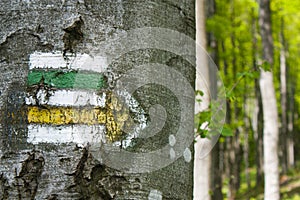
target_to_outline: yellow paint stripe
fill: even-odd
[[[106,112],[104,109],[96,108],[83,108],[61,107],[48,107],[42,108],[35,106],[29,106],[28,109],[28,122],[30,123],[51,124],[55,125],[80,124],[86,124],[90,125],[99,124],[105,124],[106,122]]]
[[[43,108],[36,106],[28,106],[27,114],[28,116],[28,122],[31,123],[41,124],[62,125],[82,124],[89,125],[103,124],[106,126],[107,136],[110,141],[115,141],[119,139],[122,135],[121,127],[124,125],[126,120],[127,120],[128,116],[118,114],[118,118],[122,118],[122,122],[116,123],[113,116],[112,109],[108,109],[96,107],[87,108],[65,107],[43,107]]]

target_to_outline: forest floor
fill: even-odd
[[[288,172],[287,175],[282,175],[280,178],[280,191],[281,199],[284,200],[300,200],[300,163],[298,163],[296,167]],[[263,193],[264,189],[263,185],[259,187],[255,187],[255,173],[256,175],[255,169],[250,168],[252,169],[249,169],[249,174],[250,186],[249,188],[246,182],[245,173],[242,174],[241,179],[241,185],[240,190],[239,190],[235,199],[238,200],[263,200]],[[223,193],[225,198],[223,199],[227,200],[226,196],[227,194],[228,189],[225,187],[228,185],[225,180],[224,184],[225,188],[224,186]]]
[[[281,193],[282,199],[289,200],[300,200],[300,175],[299,173],[291,176],[287,176],[286,181],[285,179],[283,183],[281,183]]]

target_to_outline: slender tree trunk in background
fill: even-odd
[[[210,51],[210,55],[214,61],[217,65],[218,66],[220,59],[219,61],[218,44],[217,38],[216,38],[213,33],[209,32],[207,34],[207,39],[208,47]],[[213,17],[217,11],[216,10],[216,4],[215,0],[205,0],[206,4],[206,13],[207,19]]]
[[[242,155],[239,138],[239,130],[236,129],[233,137],[226,137],[224,158],[225,172],[226,176],[229,180],[229,190],[226,196],[230,199],[234,199],[238,188],[239,188],[239,179],[240,163],[242,160]],[[227,124],[230,124],[236,115],[238,111],[237,107],[232,108],[230,101],[227,101],[226,104],[227,104],[226,121]],[[229,75],[229,67],[227,62],[225,58],[224,60],[224,76]],[[235,70],[236,72],[236,56],[234,52],[232,63],[233,67],[233,71]],[[232,46],[235,48],[234,34],[231,37]],[[222,43],[222,51],[225,52],[225,46],[223,42]],[[232,115],[232,109],[234,109],[234,115]]]
[[[252,127],[254,133],[255,145],[256,157],[255,155],[256,165],[256,188],[260,187],[263,182],[263,112],[261,95],[261,91],[259,85],[259,80],[255,79],[255,89],[256,93],[255,106],[255,110],[253,114],[253,118]],[[252,37],[252,52],[253,66],[255,71],[259,70],[257,63],[258,53],[257,40],[256,36],[257,32],[257,19],[255,16],[254,12],[255,12],[254,8],[252,8],[252,23],[251,27]]]
[[[244,132],[243,151],[243,155],[245,166],[245,177],[248,189],[249,188],[251,188],[251,182],[249,170],[250,169],[249,156],[249,136],[251,132],[251,123],[249,117],[248,117],[246,112],[247,108],[247,104],[245,103],[244,103],[243,107],[244,113],[244,122],[245,126],[242,131]],[[243,99],[245,100],[243,102],[247,102],[247,96],[245,92]],[[244,87],[244,91],[247,91],[247,84],[245,80]]]
[[[248,189],[249,188],[251,188],[251,182],[249,170],[250,169],[249,166],[250,168],[249,159],[249,135],[250,129],[248,128],[244,129],[246,130],[244,138],[244,142],[245,142],[243,150],[243,154],[245,165],[245,177]],[[245,118],[245,123],[246,121],[247,126],[249,126],[248,120],[249,119]]]
[[[286,55],[285,48],[284,27],[284,20],[282,17],[281,19],[280,41],[281,44],[280,55],[280,84],[281,104],[281,124],[280,141],[281,159],[282,173],[286,175],[288,168],[288,140],[287,119],[287,82],[286,78],[287,76]]]
[[[263,116],[262,105],[261,94],[258,80],[255,80],[256,95],[255,106],[255,111],[253,114],[253,120],[252,124],[253,126],[252,128],[254,133],[255,145],[255,151],[256,173],[256,188],[259,188],[263,183],[264,178],[263,167]]]
[[[230,171],[231,171],[230,175],[230,179],[229,186],[230,192],[229,199],[235,200],[236,194],[239,188],[240,184],[240,166],[242,159],[242,153],[239,138],[240,130],[238,129],[236,129],[234,133],[234,135],[231,139],[231,146],[229,154],[230,162]]]
[[[222,188],[222,175],[221,162],[223,165],[223,161],[222,159],[223,151],[222,153],[220,147],[221,143],[217,142],[212,150],[211,168],[211,189],[210,189],[212,194],[211,199],[216,200],[221,200],[223,199]],[[212,33],[208,33],[207,35],[208,47],[210,50],[210,55],[215,63],[218,65],[219,61],[218,56],[218,45],[216,39]],[[216,9],[215,0],[206,0],[206,14],[207,18],[211,17],[216,13]]]
[[[294,129],[294,122],[295,110],[294,106],[295,90],[295,85],[293,79],[292,81],[290,80],[288,95],[289,96],[288,101],[288,114],[287,118],[288,122],[287,126],[288,130],[287,148],[288,150],[288,168],[290,168],[294,167],[295,163],[294,152],[294,133],[293,135]]]
[[[282,150],[284,154],[283,158],[285,162],[283,168],[283,172],[286,173],[290,168],[294,166],[294,143],[292,134],[293,130],[292,114],[294,111],[293,105],[294,103],[293,86],[294,88],[293,80],[292,76],[289,76],[291,80],[287,80],[287,78],[289,73],[286,60],[286,52],[287,46],[284,34],[284,21],[283,16],[281,20],[280,40],[282,46],[280,52],[280,66],[281,100],[281,107],[282,111],[281,120],[282,126],[281,139],[280,141],[285,143],[282,145],[283,149]],[[290,85],[288,89],[288,82],[289,84]]]
[[[273,76],[272,72],[268,71],[261,70],[260,85],[262,96],[263,109],[264,117],[264,163],[265,183],[264,198],[266,200],[280,200],[279,179],[278,144],[278,115],[276,101],[275,91],[273,81]],[[263,60],[271,66],[273,65],[273,43],[271,27],[271,19],[270,0],[260,0],[259,7],[259,22],[263,48]]]
[[[289,106],[288,123],[289,141],[288,139],[289,145],[288,143],[289,154],[288,163],[289,161],[289,166],[290,168],[295,167],[295,150],[296,142],[294,142],[296,137],[295,134],[296,133],[294,127],[295,122],[298,120],[299,116],[299,115],[296,110],[297,108],[297,106],[295,100],[295,79],[291,79],[293,80],[289,80],[288,89],[289,87],[289,93],[288,104]],[[300,72],[296,72],[296,74],[298,73]]]
[[[202,138],[198,136],[196,139],[196,142],[194,146],[195,151],[194,162],[194,199],[205,200],[210,200],[211,198],[210,192],[211,172],[211,153],[210,153],[204,157],[201,156],[202,147],[204,143],[209,147],[211,142],[208,138]],[[200,90],[204,92],[204,95],[200,104],[196,102],[195,109],[195,114],[196,114],[209,108],[210,97],[209,94],[210,93],[209,89],[205,84],[201,76],[208,78],[209,81],[209,67],[207,57],[201,52],[197,52],[197,59],[196,63],[197,67],[196,82],[196,90]],[[205,0],[196,0],[196,42],[204,48],[206,48],[206,44],[205,17]]]
[[[263,113],[263,109],[261,95],[261,91],[259,85],[259,80],[255,80],[256,96],[255,110],[253,118],[253,129],[254,133],[256,157],[255,156],[256,164],[256,188],[258,188],[262,185],[264,181],[263,160]]]
[[[240,185],[240,166],[242,159],[242,154],[240,142],[240,131],[238,128],[234,130],[234,136],[230,138],[230,143],[227,145],[230,145],[230,152],[229,156],[230,162],[230,172],[229,191],[229,199],[235,199],[235,197]],[[232,48],[233,48],[232,53],[232,67],[233,81],[236,82],[237,80],[237,59],[236,48],[237,48],[235,32],[233,31],[230,36]],[[230,1],[231,7],[231,17],[232,27],[234,30],[235,26],[235,21],[234,23],[235,16],[234,1],[232,0]],[[234,110],[234,114],[233,119],[238,120],[240,109],[237,104],[234,104],[233,108]]]
[[[211,180],[211,185],[212,199],[215,200],[223,200],[222,187],[222,172],[220,168],[220,144],[221,143],[217,142],[214,147],[212,151],[212,163]]]
[[[249,107],[249,101],[253,100],[252,96],[249,96],[247,92],[244,92],[243,97],[243,101],[244,103],[242,107],[240,107],[240,112],[244,114],[240,114],[240,116],[244,116],[243,117],[244,126],[240,126],[239,129],[242,134],[241,137],[243,137],[243,141],[241,138],[241,147],[242,145],[241,151],[243,155],[245,179],[248,188],[251,188],[251,182],[249,170],[250,169],[250,165],[249,158],[251,154],[250,150],[250,146],[249,144],[251,140],[249,139],[253,134],[251,124],[251,118],[250,118],[248,113]],[[247,56],[246,49],[243,42],[238,41],[239,55],[240,58],[244,58]],[[249,85],[248,81],[244,80],[243,83],[243,91],[248,91],[249,89]],[[248,66],[247,65],[245,60],[241,60],[239,66],[243,66],[242,70],[245,71],[247,70],[244,66]],[[241,162],[239,165],[241,169],[242,164]],[[242,158],[241,161],[242,162]]]
[[[129,29],[148,27],[161,27],[179,31],[195,39],[195,0],[154,0],[144,1],[140,0],[130,1],[121,0],[109,1],[86,0],[72,1],[37,0],[25,1],[11,0],[13,1],[0,1],[0,51],[1,61],[0,84],[1,94],[0,98],[1,116],[1,141],[2,147],[0,153],[0,199],[95,199],[100,200],[117,199],[121,200],[128,199],[136,200],[151,199],[182,199],[189,200],[193,199],[193,156],[188,155],[186,160],[182,157],[167,167],[152,172],[132,174],[123,172],[110,168],[94,158],[88,147],[84,147],[72,142],[63,144],[50,142],[33,144],[28,140],[27,118],[22,118],[22,114],[26,113],[25,99],[29,67],[28,58],[36,51],[47,53],[60,52],[60,56],[63,60],[63,50],[73,52],[75,57],[84,53],[90,54],[90,50],[96,49],[100,50],[113,48],[113,45],[97,46],[111,36],[125,33]],[[189,82],[194,85],[195,72],[193,66],[183,63],[182,58],[170,52],[144,49],[124,55],[110,66],[117,77],[123,74],[133,66],[151,62],[158,63],[168,63],[186,77]],[[166,103],[166,109],[169,117],[164,128],[153,142],[141,142],[140,152],[148,152],[154,148],[168,144],[168,138],[170,133],[178,124],[179,105],[175,97],[163,88],[146,88],[142,91],[137,91],[137,96],[144,108],[150,107],[154,103]],[[51,87],[52,83],[47,85],[43,75],[36,87],[43,86]],[[65,71],[55,74],[56,78],[64,75]],[[51,138],[51,134],[55,135],[59,132],[49,132],[47,137]],[[151,101],[142,101],[144,98],[150,97]],[[191,154],[193,155],[193,147],[191,147]]]
[[[231,158],[230,154],[232,150],[231,149],[232,145],[231,144],[231,140],[233,140],[229,137],[225,137],[225,141],[222,146],[224,148],[222,149],[224,156],[224,172],[225,174],[224,179],[228,179],[230,182],[231,172]],[[230,124],[232,119],[232,107],[229,100],[227,100],[226,103],[226,124]],[[226,59],[223,59],[224,68],[224,72],[225,78],[227,74],[228,76],[228,64]],[[225,52],[225,45],[223,40],[221,43],[221,51]],[[229,198],[231,195],[231,190],[229,190],[227,194],[227,198]],[[229,185],[228,187],[230,187]]]

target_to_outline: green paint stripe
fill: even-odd
[[[78,89],[99,89],[105,87],[106,84],[103,75],[98,73],[83,72],[77,71],[71,71],[65,72],[61,70],[53,70],[49,71],[37,70],[31,70],[28,75],[28,86],[36,85],[40,83],[41,83],[42,77],[44,78],[44,84],[48,85],[52,87],[63,89],[71,88]]]

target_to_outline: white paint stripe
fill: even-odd
[[[75,56],[69,56],[67,61],[64,59],[61,52],[47,53],[38,52],[34,52],[34,53],[30,55],[29,62],[29,69],[40,68],[60,69],[64,68],[76,70],[88,70],[96,72],[104,72],[107,68],[107,59],[104,57],[98,56],[92,57],[87,54],[78,54]]]
[[[105,125],[96,125],[92,126],[84,125],[57,126],[46,125],[30,124],[28,127],[28,135],[27,142],[34,144],[43,143],[41,142],[48,143],[56,143],[54,144],[70,143],[72,142],[77,144],[84,145],[88,143],[98,142],[105,142]]]
[[[30,96],[30,94],[28,94],[25,100],[26,104],[29,105],[35,105],[39,104],[40,105],[45,104],[55,106],[84,106],[88,105],[95,106],[105,107],[105,103],[106,95],[104,92],[102,95],[97,95],[96,92],[92,91],[67,90],[48,91],[43,89],[41,89],[36,93],[36,97]]]

